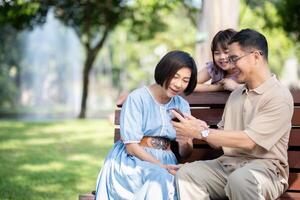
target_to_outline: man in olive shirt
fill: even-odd
[[[238,71],[237,82],[246,84],[231,93],[224,110],[223,116],[218,129],[209,129],[205,122],[191,116],[181,117],[174,111],[174,115],[179,118],[180,122],[173,122],[178,137],[186,136],[204,140],[214,147],[223,149],[224,155],[214,160],[194,162],[182,165],[176,174],[176,181],[179,199],[218,199],[227,198],[235,200],[276,199],[288,188],[288,170],[287,153],[288,143],[291,127],[291,120],[293,112],[293,100],[289,90],[282,85],[270,71],[268,67],[268,46],[265,37],[259,32],[249,29],[244,29],[237,33],[231,40],[229,44],[229,56],[228,60]]]

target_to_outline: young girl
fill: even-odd
[[[215,35],[213,39],[211,44],[211,48],[213,60],[212,62],[208,62],[206,67],[199,72],[198,71],[198,76],[197,85],[194,91],[215,91],[228,90],[232,91],[240,85],[235,81],[236,72],[234,68],[228,61],[228,43],[233,35],[237,32],[232,29],[225,29],[227,30],[220,31]],[[211,84],[206,84],[204,83],[209,80],[211,80]]]
[[[106,200],[109,199],[155,199],[159,200],[172,199],[177,199],[174,183],[174,176],[170,173],[174,172],[174,164],[177,164],[177,160],[170,148],[170,141],[175,140],[178,142],[180,156],[187,156],[192,150],[192,140],[186,137],[176,138],[176,132],[171,123],[172,116],[170,110],[175,109],[179,110],[185,114],[190,114],[189,104],[179,94],[183,93],[188,96],[195,88],[197,81],[197,70],[196,65],[192,57],[187,53],[180,51],[172,51],[165,55],[156,66],[154,78],[156,83],[137,89],[130,93],[122,107],[120,119],[120,130],[121,140],[117,141],[109,153],[99,174],[96,189],[96,199]]]

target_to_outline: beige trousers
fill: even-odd
[[[273,200],[280,196],[284,191],[284,185],[281,177],[274,169],[270,169],[262,165],[255,163],[240,162],[239,164],[228,165],[217,159],[216,160],[202,161],[197,161],[185,164],[180,168],[176,175],[176,183],[179,199],[184,200],[198,200],[219,199],[242,200],[264,200],[262,199]]]

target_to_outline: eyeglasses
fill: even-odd
[[[236,64],[236,62],[242,58],[255,52],[257,52],[261,55],[262,55],[264,54],[260,51],[253,51],[246,53],[246,54],[239,57],[237,56],[229,56],[228,58],[228,62],[231,64]]]
[[[255,52],[253,51],[250,52],[244,55],[237,57],[239,56],[229,56],[228,58],[228,62],[231,64],[236,64],[236,62],[244,57],[245,57]]]

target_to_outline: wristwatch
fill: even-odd
[[[207,138],[210,132],[210,130],[209,129],[205,129],[205,130],[200,131],[202,137],[206,138],[206,136]]]

